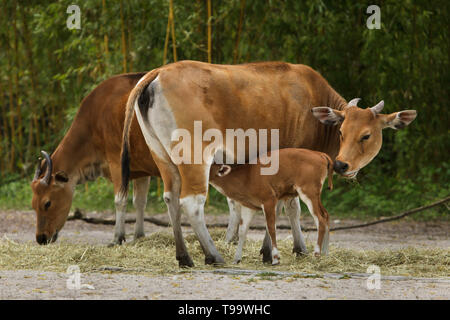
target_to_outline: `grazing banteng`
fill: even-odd
[[[261,175],[261,168],[268,164],[248,164],[232,167],[228,165],[212,165],[210,177],[210,183],[218,190],[229,198],[233,199],[242,205],[241,210],[242,214],[239,229],[239,241],[234,262],[239,263],[242,257],[242,251],[248,229],[255,210],[263,210],[265,216],[267,230],[270,237],[272,250],[271,252],[272,264],[278,264],[280,259],[276,239],[276,212],[280,210],[281,205],[277,210],[277,205],[280,201],[294,198],[299,196],[308,208],[315,221],[318,232],[317,243],[314,250],[316,255],[328,254],[329,230],[329,218],[328,213],[323,206],[320,199],[323,182],[328,176],[328,188],[332,189],[333,162],[329,156],[323,153],[304,149],[287,148],[272,152],[278,152],[280,168],[275,175]],[[299,223],[298,211],[295,212],[288,212],[290,219],[294,241],[294,252],[298,254],[307,252],[303,239]],[[213,169],[217,166],[221,169]]]
[[[43,152],[44,160],[39,163],[31,186],[33,193],[32,204],[37,216],[36,241],[41,244],[55,241],[67,218],[72,202],[75,185],[94,180],[99,176],[103,176],[113,182],[115,194],[119,190],[120,182],[120,140],[122,133],[125,107],[128,95],[138,81],[145,73],[119,75],[106,80],[99,85],[82,101],[81,106],[69,130],[51,156]],[[144,237],[143,218],[149,185],[149,176],[159,176],[158,169],[154,163],[137,122],[133,121],[130,138],[134,147],[131,157],[131,177],[134,181],[133,202],[137,211],[134,238]],[[125,224],[126,199],[115,197],[116,221],[113,243],[118,244],[125,240]]]
[[[119,191],[121,175],[120,170],[120,159],[121,141],[125,112],[125,108],[128,95],[145,73],[134,73],[114,76],[102,82],[83,100],[76,116],[70,128],[51,156],[43,152],[44,160],[38,164],[31,186],[33,194],[32,205],[37,217],[36,241],[41,244],[45,244],[55,241],[59,232],[63,227],[71,207],[75,185],[92,181],[102,176],[113,182],[115,195]],[[158,169],[151,155],[137,122],[133,120],[130,131],[130,141],[134,147],[131,153],[131,171],[130,176],[133,181],[133,203],[136,208],[136,221],[134,233],[134,239],[144,236],[144,214],[149,186],[149,176],[160,176]],[[112,244],[121,244],[125,239],[125,216],[127,199],[116,196],[114,200],[116,212],[116,223]]]
[[[325,152],[333,159],[337,156],[334,166],[337,172],[348,177],[353,177],[378,154],[382,143],[382,129],[389,127],[397,129],[405,127],[417,116],[413,109],[385,115],[380,113],[384,103],[379,103],[375,107],[364,109],[357,107],[357,98],[347,103],[327,82],[320,74],[307,66],[276,62],[254,63],[239,65],[217,65],[191,61],[181,61],[150,71],[131,92],[128,100],[124,128],[122,153],[123,189],[125,195],[128,184],[129,152],[135,148],[129,141],[129,130],[135,110],[140,126],[164,181],[165,200],[171,210],[171,219],[176,237],[177,257],[182,265],[191,260],[184,244],[180,226],[180,206],[187,215],[204,251],[206,264],[224,262],[209,234],[204,219],[204,205],[208,188],[210,167],[217,152],[224,151],[229,159],[237,160],[235,150],[227,149],[224,141],[216,143],[202,163],[175,163],[171,157],[173,144],[172,135],[175,131],[185,130],[194,136],[195,121],[201,121],[203,130],[217,130],[225,137],[227,129],[257,130],[264,129],[279,129],[279,148],[304,148]],[[200,146],[201,151],[208,147],[210,143],[203,141]],[[191,153],[196,152],[196,144],[191,144]],[[272,148],[270,140],[266,147]],[[247,160],[249,154],[246,146]]]

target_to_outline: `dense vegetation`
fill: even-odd
[[[104,79],[121,72],[144,71],[177,60],[188,59],[230,64],[257,61],[277,60],[310,65],[321,73],[340,94],[347,99],[362,97],[361,106],[371,106],[384,98],[386,113],[404,109],[418,109],[418,118],[407,128],[401,131],[385,130],[383,149],[375,160],[358,175],[359,183],[350,183],[340,180],[332,193],[323,193],[332,214],[381,215],[424,204],[449,194],[450,166],[448,159],[449,141],[449,112],[446,104],[449,97],[449,1],[383,1],[378,3],[381,9],[381,29],[367,29],[368,4],[351,1],[248,1],[163,1],[157,0],[109,1],[91,0],[78,3],[81,10],[81,29],[68,30],[66,20],[71,15],[65,12],[72,1],[31,1],[3,0],[0,8],[0,207],[29,207],[31,191],[28,186],[39,150],[54,150],[72,121],[82,99]],[[112,207],[112,189],[105,181],[89,187],[91,192],[99,191],[105,200],[98,195],[90,200],[84,186],[80,189],[84,205],[102,209]],[[209,202],[223,208],[226,204],[221,196],[212,191]],[[155,181],[151,193],[152,199],[157,196]],[[447,212],[444,207],[437,210],[444,217]]]

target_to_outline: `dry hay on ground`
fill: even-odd
[[[205,266],[203,253],[199,243],[193,234],[186,237],[186,244],[196,266],[192,269],[180,269],[175,258],[175,244],[172,234],[168,232],[157,232],[136,242],[110,248],[105,246],[97,245],[76,244],[65,242],[56,243],[46,246],[40,246],[33,242],[17,243],[4,238],[0,240],[0,269],[7,270],[29,269],[45,271],[65,272],[70,265],[79,265],[81,272],[92,272],[108,270],[127,271],[138,274],[165,275],[177,273],[181,271],[215,269],[211,266]],[[279,241],[279,247],[281,254],[281,266],[272,266],[263,264],[259,255],[260,241],[248,240],[244,249],[242,263],[237,266],[232,264],[236,246],[225,242],[225,231],[221,229],[213,229],[211,233],[218,249],[227,263],[226,267],[261,270],[262,272],[283,271],[320,274],[329,273],[359,272],[364,273],[371,264],[379,266],[383,275],[398,275],[420,277],[448,277],[450,273],[450,250],[438,248],[416,248],[412,247],[394,250],[354,250],[330,246],[330,256],[316,258],[312,253],[314,244],[308,243],[309,254],[301,257],[296,257],[292,253],[292,241],[288,240]]]

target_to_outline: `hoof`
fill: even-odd
[[[213,265],[224,265],[225,263],[225,262],[221,256],[213,257],[215,256],[205,256],[205,264],[208,265],[212,264]]]
[[[272,266],[279,265],[280,263],[280,259],[276,257],[275,257],[272,262]]]
[[[233,261],[233,264],[240,264],[241,263],[241,259],[237,259]]]
[[[271,250],[268,248],[261,248],[260,253],[261,254],[263,255],[262,261],[264,262],[262,263],[267,263],[271,264],[272,263],[272,259]]]
[[[179,261],[179,267],[185,268],[190,267],[194,267],[194,264],[190,256],[189,255],[185,255],[183,256],[175,258]]]
[[[109,245],[108,243],[108,247],[112,247],[116,245],[120,245],[124,242],[126,242],[126,240],[125,235],[121,235],[121,236],[114,237],[114,239]]]
[[[308,250],[305,248],[293,248],[293,251],[291,252],[295,253],[297,257],[299,257],[304,256],[308,254]]]
[[[145,233],[135,233],[134,236],[134,240],[139,240],[137,239],[143,238],[145,237]]]

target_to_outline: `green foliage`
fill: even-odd
[[[450,137],[449,132],[448,90],[450,81],[449,64],[449,1],[384,1],[378,4],[381,9],[381,30],[369,30],[366,26],[368,4],[354,1],[309,0],[305,1],[245,1],[243,25],[240,33],[238,28],[241,11],[241,0],[212,1],[212,62],[226,64],[273,60],[307,64],[319,71],[346,100],[362,96],[361,106],[371,106],[384,99],[386,113],[407,109],[416,109],[419,117],[407,128],[399,131],[385,130],[383,147],[379,155],[358,177],[359,185],[338,181],[334,192],[324,192],[325,201],[331,213],[359,215],[367,213],[381,215],[424,204],[448,194]],[[68,0],[50,2],[38,1],[3,1],[0,5],[0,86],[0,158],[1,207],[30,205],[28,185],[21,182],[2,185],[16,176],[26,177],[31,175],[35,160],[41,149],[53,151],[67,130],[83,98],[103,80],[117,73],[149,70],[162,64],[169,6],[169,2],[156,0],[105,1],[89,0],[78,3],[81,10],[81,30],[69,30],[66,26]],[[206,61],[207,57],[206,3],[199,1],[174,1],[174,18],[178,60],[186,59]],[[112,209],[112,187],[104,181],[87,187],[94,195],[79,188],[74,205],[82,207]],[[209,202],[226,211],[226,200],[213,190]],[[172,48],[169,44],[167,62],[173,62]],[[445,209],[437,209],[438,214],[446,214]],[[152,192],[157,190],[153,181]]]

